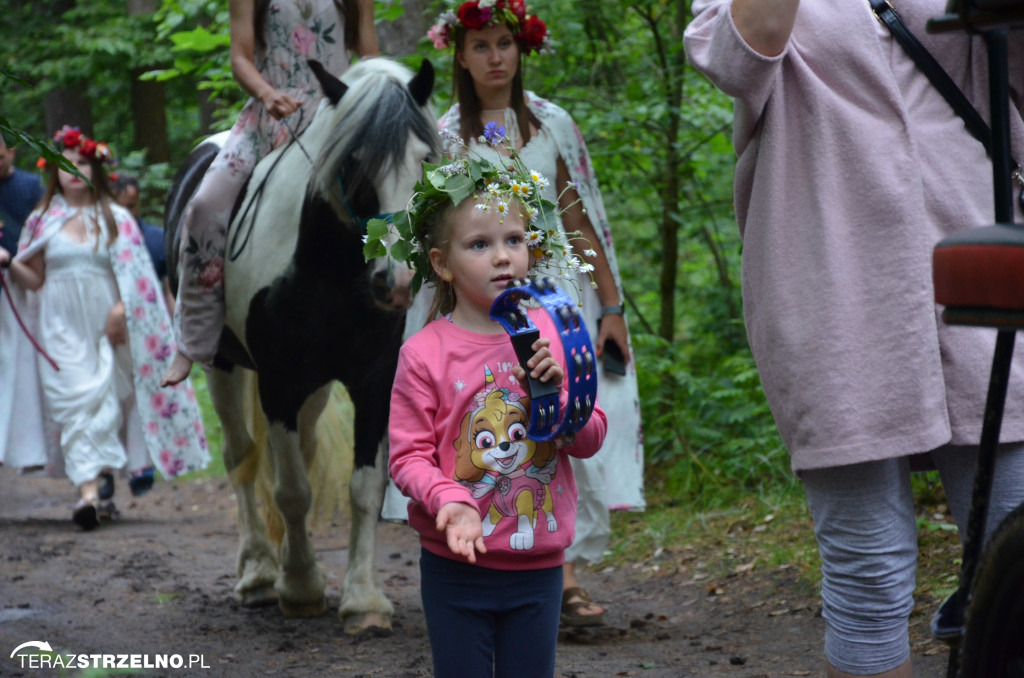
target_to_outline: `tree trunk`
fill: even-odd
[[[399,1],[404,10],[404,14],[397,21],[389,22],[381,22],[377,27],[379,45],[382,54],[390,56],[404,56],[415,53],[418,41],[424,37],[434,16],[424,16],[424,11],[427,7],[427,0],[392,0],[388,4]]]
[[[140,80],[139,76],[150,68],[133,69],[131,88],[131,104],[135,128],[134,140],[135,148],[147,150],[146,158],[148,163],[166,162],[170,160],[170,150],[167,133],[166,107],[165,94],[163,83],[151,80]]]
[[[134,125],[134,144],[137,149],[146,149],[148,163],[165,162],[170,161],[170,151],[167,133],[166,106],[164,84],[155,80],[143,81],[138,77],[151,68],[138,68],[131,71],[131,103]],[[127,12],[128,16],[153,14],[159,7],[159,0],[127,0]]]
[[[197,95],[199,118],[199,136],[203,137],[212,133],[215,114],[219,108],[212,99],[208,90],[197,90]]]
[[[664,172],[665,182],[662,194],[662,222],[660,227],[662,246],[662,267],[659,285],[661,297],[661,315],[659,325],[659,335],[668,342],[673,342],[676,323],[675,301],[678,271],[679,234],[681,227],[680,205],[681,197],[681,157],[679,149],[682,122],[681,116],[684,65],[682,52],[676,45],[681,44],[682,32],[685,27],[685,3],[680,0],[677,4],[669,44],[659,39],[655,41],[660,51],[659,60],[663,67],[662,77],[665,83],[664,89],[669,113],[665,134],[666,154]]]
[[[93,136],[93,120],[90,101],[85,94],[87,83],[81,82],[73,86],[57,88],[48,93],[45,98],[44,109],[47,136],[53,133],[64,125],[79,126],[86,135]]]
[[[680,187],[678,160],[674,152],[669,152],[664,169],[665,184],[662,193],[662,216],[659,228],[662,252],[659,286],[660,300],[659,336],[669,342],[673,342],[676,322],[675,303],[675,294],[678,275],[678,233],[680,228],[678,204]]]
[[[65,125],[80,127],[89,136],[93,136],[93,121],[90,103],[85,93],[88,82],[81,81],[61,86],[52,90],[46,95],[44,103],[44,114],[46,126],[46,135],[50,135]],[[60,16],[74,8],[76,0],[57,0],[48,11]]]

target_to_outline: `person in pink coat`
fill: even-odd
[[[743,297],[747,333],[771,409],[807,495],[821,555],[825,652],[830,676],[859,675],[910,676],[907,620],[912,608],[916,559],[915,518],[909,473],[920,464],[938,467],[956,523],[965,527],[995,338],[992,330],[946,326],[941,321],[931,281],[931,251],[938,241],[956,231],[993,222],[992,166],[982,146],[862,0],[696,0],[684,40],[689,61],[735,101],[734,144],[736,152],[735,209],[743,241]],[[987,118],[987,58],[982,39],[965,33],[927,34],[924,23],[945,10],[945,0],[906,0],[897,5],[902,18]],[[1024,366],[1018,354],[1010,384],[989,527],[1024,498]],[[1024,158],[1024,124],[1021,117],[1024,47],[1016,38],[1010,48],[1013,157]]]

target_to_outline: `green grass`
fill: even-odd
[[[199,479],[224,477],[226,472],[221,453],[223,438],[222,428],[213,407],[203,370],[194,365],[190,376],[200,409],[211,458],[210,463],[206,469],[182,476],[177,481],[182,482],[188,482]]]
[[[612,515],[612,537],[607,558],[599,567],[645,567],[653,571],[669,573],[683,569],[698,571],[710,579],[765,568],[780,568],[793,571],[809,588],[817,584],[817,552],[810,520],[802,495],[783,493],[770,502],[764,497],[748,497],[727,508],[710,511],[665,494],[647,493],[648,507],[643,513],[617,512]]]
[[[756,496],[739,497],[734,491],[718,499],[728,501],[728,508],[709,510],[699,501],[690,501],[667,492],[648,481],[647,510],[641,513],[617,512],[612,514],[612,535],[606,559],[594,568],[633,568],[652,576],[683,572],[713,581],[746,572],[783,571],[795,576],[799,594],[815,597],[820,585],[820,563],[807,504],[798,483],[770,486]],[[919,558],[915,596],[923,613],[930,614],[957,586],[960,563],[959,538],[935,472],[913,474],[913,483],[918,519]]]

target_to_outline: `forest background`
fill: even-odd
[[[524,66],[527,87],[571,112],[586,139],[604,193],[618,253],[639,375],[646,456],[647,512],[616,516],[612,556],[625,561],[655,557],[703,536],[726,546],[741,541],[747,546],[723,560],[729,567],[749,569],[755,563],[797,565],[811,586],[816,579],[816,553],[800,490],[764,398],[743,329],[739,281],[741,244],[732,209],[731,101],[687,65],[681,37],[692,16],[688,0],[533,0],[530,8],[546,21],[555,41],[555,54],[527,57]],[[121,161],[119,170],[141,176],[144,219],[161,225],[165,192],[178,165],[202,136],[229,126],[245,96],[229,74],[227,3],[223,0],[6,0],[0,30],[0,123],[45,140],[63,124],[79,125],[92,136],[108,141]],[[428,0],[376,2],[381,51],[415,67],[426,56],[440,73],[433,101],[440,114],[451,104],[451,54],[434,49],[424,33],[447,3]],[[937,536],[952,531],[933,477],[917,479],[918,495],[931,500],[919,523]],[[793,527],[788,538],[750,555],[750,542],[770,521],[784,519]],[[955,583],[953,563],[941,562],[933,596],[940,600]],[[22,143],[17,164],[32,169],[37,155],[30,143]]]

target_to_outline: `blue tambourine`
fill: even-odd
[[[589,419],[596,404],[597,388],[596,359],[590,336],[576,303],[550,276],[532,280],[512,280],[508,289],[500,294],[491,306],[490,317],[502,325],[509,335],[520,364],[527,373],[531,408],[530,426],[527,436],[536,441],[547,441],[561,435],[572,434],[581,429]],[[565,376],[569,389],[567,413],[562,413],[559,398],[560,388],[529,377],[528,359],[534,354],[532,345],[540,336],[539,330],[520,306],[522,300],[534,298],[550,316],[558,329],[564,352],[565,364],[569,373]]]

